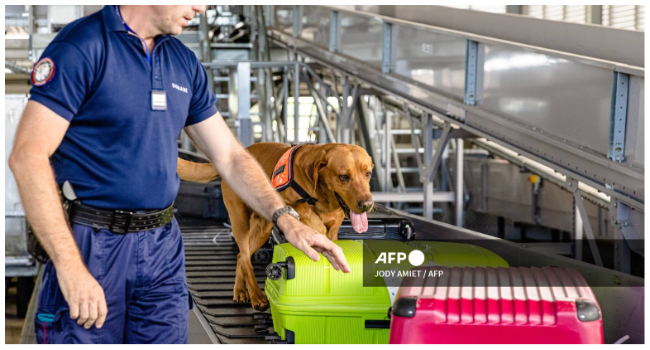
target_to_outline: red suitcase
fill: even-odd
[[[525,344],[548,343],[603,343],[602,319],[599,306],[595,297],[584,278],[573,268],[461,268],[421,267],[424,278],[410,278],[404,280],[392,308],[390,336],[390,344]],[[428,271],[443,270],[442,277],[433,277]]]

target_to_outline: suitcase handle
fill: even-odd
[[[390,327],[390,320],[365,320],[365,328],[370,329],[389,329]]]
[[[295,278],[295,263],[293,257],[287,257],[286,262],[279,262],[270,264],[266,267],[265,271],[268,278],[272,280],[278,280],[282,278],[283,273],[283,269],[287,269],[286,275],[286,279],[290,280]]]

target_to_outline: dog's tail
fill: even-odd
[[[178,158],[177,172],[182,180],[205,183],[219,178],[219,174],[212,163],[199,163],[193,162]]]

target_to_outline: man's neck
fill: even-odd
[[[147,43],[150,52],[153,50],[154,42],[155,37],[160,34],[152,24],[147,12],[145,6],[129,6],[119,5],[121,15],[124,22],[139,36]]]

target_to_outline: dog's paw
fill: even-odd
[[[261,290],[258,289],[255,293],[251,295],[251,304],[255,310],[261,311],[265,311],[269,308],[269,304],[268,300]]]
[[[245,288],[242,288],[234,290],[234,294],[233,301],[237,303],[245,303],[250,301],[250,298],[248,292]]]

